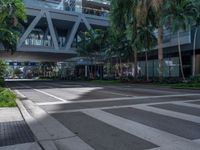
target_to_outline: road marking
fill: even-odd
[[[51,85],[51,87],[56,86],[63,87],[67,87],[65,88],[70,87],[83,87],[83,86],[78,84],[74,85],[68,84],[70,85],[63,84],[49,83],[47,82],[44,84]]]
[[[194,142],[200,144],[200,139],[195,139],[197,140],[193,140]]]
[[[66,148],[70,150],[95,150],[82,140],[70,130],[54,118],[47,113],[42,109],[34,104],[32,101],[28,100],[23,102],[26,106],[26,109],[29,109],[31,113],[30,115],[34,117],[38,122],[46,131],[50,136],[50,137],[48,140],[53,140],[56,145],[57,148],[60,149],[66,149]],[[47,141],[47,140],[43,140],[43,142]],[[51,149],[50,147],[49,149]]]
[[[67,100],[69,101],[65,103],[83,103],[98,102],[102,102],[115,101],[130,100],[139,99],[143,99],[158,98],[167,98],[178,97],[193,96],[200,96],[200,94],[180,94],[182,95],[178,94],[180,95],[170,95],[154,96],[138,96],[126,97],[122,98],[124,97],[118,98],[113,98],[97,99],[85,100],[71,101]],[[36,103],[39,105],[43,105],[43,103]],[[48,105],[53,105],[50,103],[45,103]]]
[[[17,90],[14,90],[16,94],[20,96],[22,98],[26,98],[26,96]]]
[[[161,147],[150,149],[151,150],[190,150],[190,147],[183,147],[177,148],[176,145],[170,145],[168,146]],[[197,144],[200,144],[200,139],[195,139],[197,140],[193,140],[191,141]],[[192,144],[192,143],[191,142],[191,144]]]
[[[136,97],[129,97],[125,98],[112,98],[98,99],[84,100],[70,101],[70,103],[84,103],[97,102],[101,102],[114,101],[129,100],[131,100],[135,98]],[[38,105],[42,105],[42,103],[37,103]],[[48,104],[47,102],[47,105],[51,105],[51,103]]]
[[[94,118],[103,122],[107,124],[117,128],[135,136],[139,137],[145,140],[155,144],[159,146],[164,146],[173,145],[179,148],[179,149],[183,147],[187,147],[190,149],[195,150],[199,150],[199,146],[200,145],[196,144],[190,140],[186,139],[182,137],[177,136],[170,133],[153,128],[134,121],[129,120],[103,111],[101,110],[94,109],[92,110],[83,111],[83,113]]]
[[[171,117],[180,119],[185,120],[196,123],[200,123],[200,117],[195,116],[191,115],[178,112],[167,110],[159,108],[156,108],[152,106],[148,106],[144,105],[140,104],[142,105],[135,105],[131,107],[134,108],[146,111],[152,112],[158,114],[164,115],[165,116],[169,116]]]
[[[69,102],[68,103],[64,102],[42,102],[38,103],[35,103],[40,106],[44,106],[45,104],[45,106],[50,105],[55,105],[64,104],[68,104]]]
[[[133,97],[135,96],[124,94],[114,92],[106,91],[97,91],[99,92],[109,94],[121,96],[129,97]]]
[[[173,102],[173,104],[177,104],[176,105],[189,107],[198,108],[200,109],[200,105],[190,103],[180,102]]]
[[[70,103],[70,101],[66,100],[63,99],[54,95],[48,93],[41,90],[35,89],[33,89],[33,90],[46,95],[54,98],[61,101],[66,103]]]
[[[152,87],[145,88],[143,87],[138,87],[138,85],[134,85],[136,86],[128,86],[130,87],[126,86],[119,87],[113,86],[106,86],[106,87],[114,89],[122,90],[122,87],[124,89],[131,90],[133,92],[139,92],[140,91],[145,93],[146,92],[152,92],[161,93],[170,94],[175,93],[179,93],[181,92],[173,91],[171,88],[171,91],[165,91],[170,89],[161,89],[157,87],[156,89]]]
[[[168,104],[173,103],[171,104],[178,102],[179,102],[181,101],[174,101],[168,102],[169,101],[165,102],[154,102],[142,104],[132,104],[128,105],[112,106],[102,107],[90,108],[76,109],[68,110],[52,111],[48,111],[48,113],[53,113],[51,114],[56,113],[67,113],[76,112],[80,112],[85,110],[98,109],[115,109],[122,108],[133,107],[138,105],[142,105],[146,106],[151,105]],[[191,102],[200,101],[199,99],[197,100],[186,100],[182,101],[182,102],[186,102],[191,101]],[[64,103],[60,102],[62,103],[55,102],[55,103],[60,104],[67,104],[63,102]],[[51,102],[49,102],[49,105],[51,105]],[[39,105],[42,103],[36,103]],[[48,106],[48,103],[47,104]],[[42,105],[43,107],[43,104]]]

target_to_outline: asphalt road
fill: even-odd
[[[143,150],[147,149],[158,150],[193,150],[200,149],[200,90],[183,90],[164,88],[148,85],[120,84],[94,84],[86,82],[73,82],[51,81],[13,81],[11,82],[7,82],[8,86],[35,103],[70,130],[81,138],[86,143],[96,150]]]

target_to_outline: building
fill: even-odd
[[[6,59],[12,61],[20,60],[21,61],[52,61],[56,62],[65,60],[76,56],[76,49],[78,40],[80,40],[80,33],[92,29],[99,28],[103,29],[109,26],[108,14],[110,7],[109,2],[105,0],[41,0],[24,0],[25,5],[27,10],[28,19],[24,24],[24,30],[21,35],[16,52],[13,56],[5,52],[1,52],[1,56]]]
[[[58,62],[72,59],[77,56],[76,49],[77,43],[80,39],[81,35],[80,33],[91,29],[99,28],[104,29],[109,26],[109,20],[108,15],[110,8],[110,3],[106,0],[24,0],[28,16],[27,22],[22,25],[24,25],[24,29],[18,43],[17,51],[14,55],[1,51],[0,56],[11,61],[21,61],[25,62],[29,61],[33,62],[38,61],[49,61]],[[200,74],[200,45],[199,41],[200,33],[197,34],[196,50],[196,54],[193,58],[193,52],[194,30],[189,31],[181,31],[180,36],[184,72],[187,77],[191,76],[193,66],[195,63],[196,74]],[[163,46],[164,48],[164,77],[177,77],[181,76],[180,71],[180,67],[178,51],[178,44],[177,35],[165,29],[164,42]],[[150,77],[158,77],[158,55],[157,48],[156,48],[148,53],[148,73]],[[144,54],[141,53],[139,57],[139,62],[140,76],[145,76],[146,72],[145,67],[146,64]],[[197,60],[193,63],[194,58]],[[84,66],[82,66],[83,70]]]
[[[193,57],[194,36],[194,28],[193,30],[187,31],[180,31],[180,35],[181,49],[183,65],[183,70],[186,77],[190,77],[192,74],[193,68],[194,62],[193,64],[193,59],[195,59],[195,68],[196,72],[195,73],[196,75],[200,74],[200,44],[199,42],[200,32],[198,32],[197,36],[195,57]],[[163,39],[164,39],[163,47],[164,49],[164,77],[177,77],[181,76],[179,59],[178,48],[178,38],[177,34],[172,34],[169,30],[165,30]],[[157,47],[149,52],[148,53],[148,73],[150,77],[157,77],[159,76],[158,63],[158,54]],[[145,59],[144,54],[141,54],[139,60],[139,65],[141,68],[141,76],[145,76],[146,72],[145,67]]]

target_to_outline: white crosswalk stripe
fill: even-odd
[[[198,108],[200,109],[200,105],[193,104],[191,103],[177,102],[173,102],[173,104],[180,105],[181,106],[185,106],[189,107]]]
[[[160,109],[162,108],[157,108],[145,105],[138,105],[134,106],[131,107],[135,108],[140,109],[142,110],[151,112],[163,115],[168,116],[175,118],[176,118],[189,121],[197,123],[200,123],[200,117],[195,116],[187,114],[176,112],[170,110]]]
[[[160,148],[154,150],[190,150],[188,149],[195,150],[199,150],[199,147],[200,145],[190,140],[177,136],[167,132],[144,125],[140,123],[123,118],[106,112],[98,109],[90,109],[92,110],[87,110],[83,111],[83,113],[94,118],[112,126],[124,131],[128,133],[139,137],[143,139],[159,146],[160,146]]]

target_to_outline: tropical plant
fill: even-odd
[[[5,74],[7,70],[7,65],[5,61],[0,59],[0,87],[4,87],[5,86],[4,77]]]
[[[5,61],[0,59],[0,78],[3,78],[4,74],[5,74],[7,69],[7,65]]]
[[[25,21],[26,19],[26,14],[24,5],[22,1],[23,0],[0,0],[0,43],[4,45],[5,50],[13,52],[16,50],[17,45],[17,41],[21,30],[22,30],[22,25],[21,27],[20,21]]]
[[[135,54],[130,56],[134,56],[134,65],[135,69],[134,73],[135,73],[134,77],[137,78],[138,74],[137,67],[137,58],[138,48],[137,46],[133,44],[135,39],[136,39],[136,35],[135,33],[137,26],[137,19],[135,15],[135,12],[137,4],[138,3],[137,0],[129,0],[125,1],[117,0],[111,0],[111,7],[112,5],[111,14],[111,25],[113,29],[118,35],[123,35],[125,32],[127,35],[127,39],[130,43],[129,44],[131,45],[132,51]]]
[[[43,77],[49,77],[49,75],[47,75],[47,72],[51,72],[52,75],[53,70],[56,65],[56,63],[54,62],[40,62],[39,67],[40,72],[41,72]]]
[[[139,0],[136,11],[137,15],[137,19],[141,22],[146,22],[146,25],[149,25],[154,26],[155,30],[159,31],[158,32],[157,41],[158,47],[158,51],[159,69],[159,76],[160,82],[163,78],[163,44],[163,35],[164,31],[163,28],[163,24],[161,24],[162,15],[163,11],[163,8],[165,4],[166,0],[141,0],[140,2]],[[148,21],[148,22],[145,21],[149,20]]]
[[[174,34],[175,33],[177,32],[178,40],[178,49],[180,65],[181,74],[184,81],[185,81],[185,77],[183,68],[182,57],[181,47],[180,34],[181,30],[185,30],[184,31],[191,29],[190,28],[194,23],[198,13],[198,9],[197,11],[194,1],[193,3],[193,0],[176,0],[172,1],[167,1],[165,6],[162,18],[162,23],[166,25],[168,24],[168,26]]]
[[[1,88],[0,91],[0,107],[16,107],[16,94],[12,91],[9,89],[5,88]]]
[[[154,33],[154,27],[149,25],[146,25],[138,27],[137,34],[137,38],[136,42],[140,43],[141,44],[141,48],[143,48],[144,53],[145,51],[145,55],[146,69],[145,69],[146,71],[146,78],[147,82],[149,80],[148,67],[148,53],[151,49],[152,48],[156,46],[156,40],[157,40]]]
[[[13,76],[14,75],[18,76],[23,73],[20,69],[21,68],[15,68],[13,72]]]
[[[104,51],[107,58],[107,60],[112,60],[112,59],[116,60],[117,64],[117,71],[119,76],[121,77],[122,75],[122,61],[130,62],[128,61],[131,60],[133,56],[132,48],[131,47],[130,42],[129,42],[125,33],[116,33],[112,30],[114,29],[110,29],[109,34],[107,37],[107,39],[105,51]]]
[[[143,0],[139,1],[135,0],[123,1],[117,0],[113,0],[111,4],[112,4],[111,18],[112,22],[112,26],[116,31],[120,33],[124,33],[125,32],[132,48],[132,52],[134,53],[135,77],[137,78],[137,55],[138,51],[142,51],[146,50],[145,55],[146,59],[147,57],[147,48],[148,50],[154,46],[155,46],[155,37],[153,31],[154,33],[155,28],[161,27],[160,22],[160,18],[159,14],[161,13],[161,9],[164,2],[164,0]],[[164,54],[161,52],[163,51],[162,46],[162,36],[161,31],[158,37],[158,39],[160,47],[159,50],[159,58],[161,59],[160,64],[163,60],[163,56],[160,56],[160,54]],[[160,71],[162,75],[162,63],[160,66]],[[148,70],[148,65],[146,65],[146,70]],[[147,77],[148,79],[148,75],[147,73]]]
[[[94,64],[96,69],[96,61],[97,63],[98,59],[102,59],[101,52],[103,51],[105,43],[105,39],[106,32],[100,29],[96,29],[81,33],[81,39],[78,43],[78,47],[77,51],[81,57],[85,57],[90,63],[90,64]],[[87,70],[88,70],[90,74],[93,71],[90,71],[89,66],[87,66]]]

